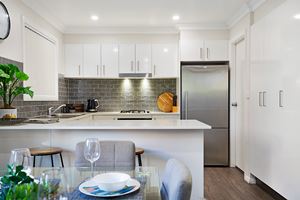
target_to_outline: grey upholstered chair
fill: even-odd
[[[123,168],[134,169],[135,167],[135,145],[133,142],[129,141],[100,141],[101,153],[100,159],[95,162],[95,167],[106,168],[104,167],[109,167],[109,168],[113,167],[118,168],[118,167]],[[84,150],[85,142],[79,142],[76,146],[76,150],[75,167],[90,167],[90,163],[84,158]]]
[[[168,160],[162,180],[161,193],[162,200],[190,200],[192,187],[192,179],[190,171],[185,165],[177,160],[173,159],[169,159],[171,160]]]

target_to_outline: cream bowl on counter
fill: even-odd
[[[94,177],[93,180],[101,190],[107,191],[110,192],[118,191],[124,188],[129,180],[130,180],[130,176],[127,174],[123,173],[119,173],[111,172],[112,173],[108,173],[100,174]]]

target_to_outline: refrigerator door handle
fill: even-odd
[[[187,121],[188,117],[188,93],[186,90],[185,95],[185,118]]]

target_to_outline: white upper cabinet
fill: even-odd
[[[151,45],[149,44],[137,44],[136,47],[136,73],[151,73]]]
[[[224,61],[228,60],[228,41],[226,40],[208,40],[204,42],[205,46],[205,50],[206,56],[205,54],[205,59],[209,61]]]
[[[163,78],[166,77],[178,77],[178,49],[176,44],[153,44],[152,47],[152,71],[153,77],[159,77]]]
[[[83,76],[83,46],[80,44],[69,44],[65,45],[65,76],[68,77],[78,77]]]
[[[181,39],[180,45],[181,61],[204,61],[205,59],[204,41],[194,41],[190,40],[189,42],[188,40],[182,41]]]
[[[133,44],[120,44],[119,47],[119,73],[123,74],[130,73],[135,73],[135,45]]]
[[[181,61],[227,61],[228,59],[228,41],[226,40],[205,40],[207,41],[199,40],[180,40],[180,45]]]
[[[100,73],[101,77],[108,78],[115,78],[119,77],[118,65],[119,53],[119,48],[117,44],[104,44],[103,43],[101,52],[102,54],[102,64],[100,68]]]
[[[83,69],[83,76],[86,77],[99,77],[100,75],[100,70],[99,70],[101,63],[100,57],[101,55],[101,49],[100,45],[94,44],[88,44],[83,46]]]

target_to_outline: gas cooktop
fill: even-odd
[[[121,113],[132,114],[148,114],[151,112],[148,110],[121,110],[120,114]]]

